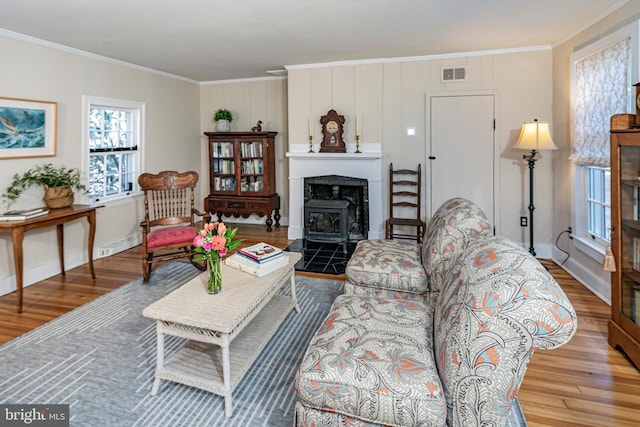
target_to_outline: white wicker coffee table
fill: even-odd
[[[199,276],[144,309],[143,316],[156,320],[157,338],[157,365],[151,395],[155,395],[158,391],[161,380],[168,380],[199,388],[225,397],[225,417],[230,418],[233,412],[232,393],[265,346],[292,309],[300,312],[295,291],[294,265],[302,256],[298,253],[286,253],[290,260],[288,265],[260,278],[222,264],[222,293],[209,296]],[[191,340],[164,361],[164,335],[183,337]],[[291,298],[277,294],[288,280],[291,287]]]

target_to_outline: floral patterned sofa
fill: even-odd
[[[346,268],[347,281],[345,285],[345,293],[361,295],[394,297],[399,294],[410,297],[437,297],[437,286],[443,280],[437,276],[448,269],[450,263],[459,251],[474,239],[484,236],[490,236],[491,226],[484,212],[472,202],[462,198],[453,198],[442,204],[435,212],[428,226],[422,245],[405,241],[383,240],[366,240],[360,241]]]
[[[372,262],[370,273],[361,268],[361,259],[347,271],[347,293],[336,298],[326,319],[311,341],[296,376],[296,425],[301,426],[454,426],[505,425],[530,358],[535,350],[555,348],[567,342],[575,333],[577,322],[575,311],[562,290],[546,270],[524,249],[504,238],[489,236],[487,218],[470,202],[458,199],[440,208],[432,220],[424,244],[418,249],[388,241],[362,245],[379,249],[384,242],[393,250],[407,247],[404,252],[393,252],[385,270],[383,261]],[[421,254],[424,276],[413,270],[417,254]],[[403,268],[412,273],[405,277],[398,270]]]

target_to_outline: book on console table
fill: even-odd
[[[285,256],[280,256],[266,263],[257,263],[236,253],[225,259],[225,264],[230,267],[240,270],[258,277],[261,277],[289,264],[289,258]],[[280,255],[284,255],[283,251]]]
[[[46,207],[40,207],[36,208],[21,210],[13,210],[5,212],[0,215],[0,221],[8,221],[25,220],[48,214],[50,210]]]
[[[280,249],[266,243],[262,242],[245,248],[240,249],[237,253],[246,258],[256,263],[264,263],[284,255],[284,252]]]

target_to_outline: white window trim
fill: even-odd
[[[116,107],[129,109],[140,110],[140,118],[137,124],[138,128],[139,142],[136,156],[137,162],[137,172],[141,173],[144,162],[145,133],[146,113],[146,104],[141,102],[101,97],[85,95],[82,96],[82,164],[86,182],[89,182],[89,161],[90,157],[89,140],[89,133],[90,127],[89,118],[90,106]],[[142,194],[136,184],[133,191],[127,195],[123,195],[98,202],[101,204],[112,206],[129,203],[134,201],[140,198]],[[87,202],[93,203],[89,195],[83,195],[83,199]]]
[[[630,37],[632,55],[631,66],[631,82],[639,82],[640,58],[640,19],[630,24],[623,27],[583,48],[578,50],[571,55],[570,101],[571,105],[570,133],[573,147],[575,136],[574,118],[575,104],[575,84],[576,62],[596,52]],[[603,262],[606,246],[590,238],[588,234],[582,234],[582,231],[587,229],[586,202],[588,179],[587,167],[575,164],[574,171],[575,184],[573,188],[572,225],[574,233],[573,240],[575,247],[599,263]],[[582,205],[581,209],[577,208]]]
[[[583,215],[577,215],[574,207],[574,217],[572,226],[575,233],[573,236],[574,246],[601,264],[603,262],[606,246],[599,241],[591,238],[588,234],[580,234],[580,230],[584,230],[588,229],[586,212],[587,208],[588,182],[588,170],[586,166],[576,165],[575,178],[576,176],[575,189],[575,207],[579,204],[583,205],[582,210]]]

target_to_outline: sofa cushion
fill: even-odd
[[[420,253],[420,247],[414,242],[386,240],[362,240],[358,244],[346,267],[346,275],[349,282],[365,287],[423,294],[428,291],[428,279],[421,262]]]
[[[172,226],[168,227],[155,229],[147,235],[147,248],[151,249],[153,248],[164,247],[172,245],[185,244],[185,246],[191,246],[194,238],[199,231],[196,227],[190,226]]]
[[[328,315],[323,324],[312,339],[296,376],[296,388],[299,401],[306,407],[337,413],[369,422],[393,426],[422,425],[444,425],[446,417],[446,406],[432,351],[432,308],[420,300],[388,300],[352,295],[342,295],[336,298]]]
[[[428,300],[429,293],[416,294],[416,293],[399,291],[395,290],[383,289],[372,286],[358,285],[354,284],[347,280],[344,285],[344,293],[351,295],[367,296],[385,299],[396,300],[404,299],[405,300],[413,300],[418,299],[424,301]]]
[[[442,204],[434,214],[430,221],[421,250],[423,267],[430,280],[430,290],[434,292],[440,291],[444,274],[450,270],[452,264],[461,251],[472,241],[480,237],[489,236],[491,232],[491,226],[484,212],[472,202],[462,198],[453,198]]]
[[[365,427],[385,427],[383,424],[368,422],[352,417],[338,413],[319,410],[302,405],[298,400],[295,405],[296,426],[307,427]]]
[[[523,248],[501,237],[491,237],[478,241],[472,242],[455,261],[447,275],[435,307],[434,322],[434,342],[438,368],[447,399],[448,411],[447,417],[450,425],[504,425],[532,354],[537,348],[551,349],[568,341],[575,332],[577,323],[575,311],[563,291],[546,269]]]

